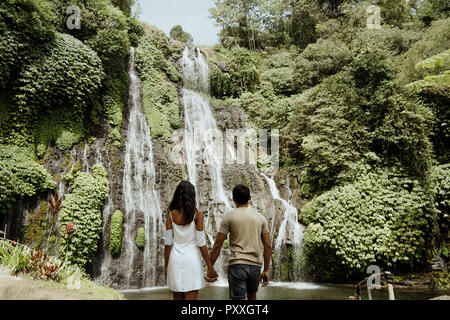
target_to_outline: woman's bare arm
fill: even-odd
[[[170,254],[172,247],[172,245],[168,246],[167,244],[165,247],[165,255],[164,274],[166,279],[167,277],[167,270]],[[166,230],[171,230],[173,229],[172,222],[169,215],[170,215],[170,212],[167,216],[166,226]]]
[[[206,244],[205,246],[199,247],[200,251],[208,269],[208,273],[207,276],[209,280],[216,280],[218,276],[216,272],[213,267],[208,250]],[[196,220],[195,222],[197,231],[202,232],[204,231],[204,215],[202,211],[198,211],[196,216]]]

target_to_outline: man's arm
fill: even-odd
[[[262,287],[267,286],[269,283],[270,276],[269,274],[270,268],[271,252],[271,248],[270,233],[262,233],[261,236],[262,241],[264,248],[264,269],[262,275],[261,274]]]
[[[216,280],[218,276],[216,271],[214,270],[213,265],[210,258],[204,237],[204,233],[201,237],[204,240],[201,240],[197,239],[197,243],[199,246],[200,251],[208,269],[207,275],[207,279],[212,282]],[[196,217],[196,222],[195,220],[196,227],[196,231],[202,233],[204,232],[204,215],[202,211],[198,211]],[[203,242],[201,245],[199,241]]]
[[[227,235],[219,232],[218,234],[211,253],[211,260],[213,267],[220,254],[223,244],[227,237]]]

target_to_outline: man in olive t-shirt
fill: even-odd
[[[224,242],[229,234],[229,243],[230,253],[228,274],[230,298],[234,300],[242,300],[246,298],[249,300],[256,300],[256,295],[261,280],[262,286],[266,286],[269,282],[269,272],[271,252],[270,243],[270,235],[267,220],[253,208],[250,208],[248,203],[251,198],[249,188],[243,185],[240,185],[233,189],[233,199],[237,208],[226,215],[222,220],[217,238],[214,244],[211,256],[212,263],[215,263],[219,255]],[[264,263],[264,269],[261,274],[261,268]]]

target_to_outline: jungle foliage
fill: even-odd
[[[221,28],[221,44],[205,51],[210,63],[211,94],[226,104],[241,107],[258,128],[281,130],[281,165],[301,174],[301,195],[310,201],[299,215],[307,227],[304,240],[305,267],[314,278],[323,281],[337,281],[361,276],[369,264],[377,264],[391,270],[407,272],[424,266],[448,239],[448,200],[449,120],[449,75],[450,23],[448,2],[442,1],[371,1],[326,1],[316,0],[280,1],[244,1],[218,0],[210,13]],[[381,9],[381,27],[376,29],[367,28],[368,8],[373,3]]]

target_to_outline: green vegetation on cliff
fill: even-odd
[[[101,208],[105,199],[107,199],[109,190],[109,184],[106,171],[102,165],[97,165],[92,168],[93,175],[81,171],[74,177],[71,184],[72,188],[72,192],[66,196],[60,215],[61,227],[61,254],[63,258],[82,267],[89,263],[96,252],[99,239],[102,228],[102,219]]]
[[[43,159],[50,145],[62,150],[69,150],[88,136],[97,132],[100,119],[106,118],[110,125],[108,129],[111,144],[120,147],[121,143],[120,129],[123,121],[122,116],[128,83],[127,58],[130,42],[137,46],[143,33],[140,23],[130,17],[130,7],[135,1],[115,1],[113,6],[109,0],[12,0],[0,2],[0,31],[2,35],[0,43],[0,143],[3,149],[15,149],[17,145],[27,151],[17,151],[17,158],[26,153],[26,161],[6,160],[0,164],[4,175],[28,176],[27,184],[35,187],[24,190],[22,178],[16,179],[16,185],[7,187],[0,202],[1,211],[5,211],[15,199],[21,196],[30,196],[55,187],[44,167],[32,163],[36,158]],[[67,8],[71,5],[77,5],[82,12],[82,29],[68,29],[67,24]],[[12,179],[1,179],[3,183],[13,183]],[[6,167],[10,168],[7,174]]]
[[[136,242],[136,244],[139,249],[143,249],[145,246],[146,242],[146,238],[145,229],[144,227],[140,227],[137,231]]]
[[[229,0],[218,0],[210,13],[221,28],[221,45],[203,49],[210,63],[211,94],[224,103],[242,108],[258,128],[281,130],[281,165],[300,174],[301,180],[301,195],[311,201],[299,214],[307,229],[304,238],[304,256],[310,275],[323,281],[338,281],[363,275],[368,265],[375,264],[401,272],[407,272],[424,266],[448,243],[449,209],[446,204],[447,197],[449,146],[449,74],[450,24],[448,6],[439,1],[410,2],[398,1],[331,1],[299,0],[288,2],[257,0],[232,6]],[[376,4],[381,9],[381,26],[378,30],[367,27],[368,5]]]
[[[170,140],[173,130],[179,128],[181,124],[180,119],[180,103],[178,95],[178,90],[174,83],[181,82],[181,76],[173,65],[169,62],[169,58],[174,54],[174,50],[171,46],[167,37],[164,33],[155,27],[146,25],[144,29],[145,33],[141,40],[140,46],[136,50],[136,68],[143,82],[143,107],[153,138],[163,137],[166,141]]]
[[[306,268],[313,266],[320,280],[333,280],[338,281],[355,272],[363,275],[368,265],[376,264],[385,269],[396,271],[403,271],[422,266],[430,259],[429,250],[433,248],[433,229],[435,213],[433,206],[433,194],[424,188],[418,180],[413,180],[404,172],[397,168],[375,169],[368,166],[359,169],[355,182],[336,187],[324,193],[305,206],[300,215],[301,220],[309,226],[304,239],[304,252],[307,258]]]
[[[24,196],[31,196],[39,192],[43,192],[54,189],[56,186],[50,174],[46,171],[44,167],[38,164],[35,160],[33,149],[15,146],[0,145],[0,214],[5,214],[10,208],[11,203]]]
[[[123,214],[122,212],[118,210],[113,215],[111,219],[110,236],[110,240],[109,249],[112,255],[116,255],[120,254],[122,245],[123,223]]]

